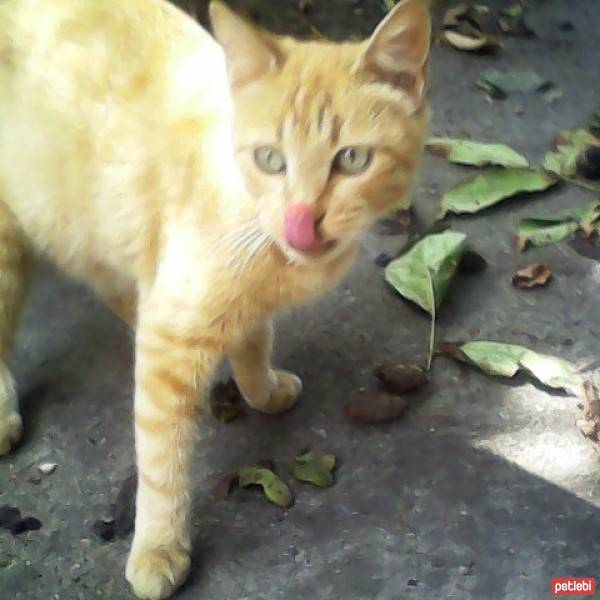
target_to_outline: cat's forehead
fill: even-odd
[[[299,42],[289,40],[286,49],[286,59],[280,70],[272,77],[264,80],[241,97],[242,119],[244,126],[237,134],[248,143],[253,136],[276,142],[292,143],[300,146],[309,142],[335,147],[342,143],[374,143],[383,136],[398,135],[398,131],[393,131],[403,120],[395,109],[398,103],[391,103],[381,92],[382,86],[374,86],[357,76],[354,68],[363,48],[361,43],[335,44],[331,43]],[[393,116],[393,124],[385,117],[388,112]]]

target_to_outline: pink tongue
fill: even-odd
[[[313,208],[307,204],[303,203],[299,203],[289,207],[286,211],[285,216],[284,231],[287,242],[295,249],[305,252],[311,252],[319,249],[324,244],[315,230],[315,216]]]

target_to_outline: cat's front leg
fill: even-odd
[[[218,344],[208,335],[183,329],[178,331],[140,312],[136,341],[135,432],[139,480],[136,505],[135,535],[126,570],[127,578],[139,598],[157,600],[169,597],[185,580],[189,572],[191,543],[188,522],[190,506],[190,464],[196,434],[197,414],[205,388],[219,358]]]
[[[273,369],[270,362],[273,340],[273,328],[271,320],[267,320],[250,331],[228,349],[228,354],[232,367],[237,385],[250,406],[265,413],[274,414],[285,412],[293,407],[302,389],[302,382],[296,375],[288,371]]]

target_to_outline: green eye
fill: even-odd
[[[284,172],[286,168],[286,163],[284,155],[280,151],[273,147],[260,147],[255,150],[254,155],[255,161],[258,167],[267,174],[274,175]]]
[[[340,172],[347,175],[356,175],[365,172],[370,165],[372,158],[372,149],[366,146],[343,147],[337,154],[334,160],[334,167]]]

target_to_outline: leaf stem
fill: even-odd
[[[560,179],[566,182],[596,193],[600,192],[600,186],[592,184],[587,183],[578,178],[574,178],[562,175],[557,175],[556,173],[552,173]]]
[[[427,371],[431,370],[432,363],[435,345],[436,327],[436,302],[433,281],[429,267],[427,267],[427,275],[429,283],[430,291],[431,313],[431,324],[429,348],[429,352],[427,362]]]

